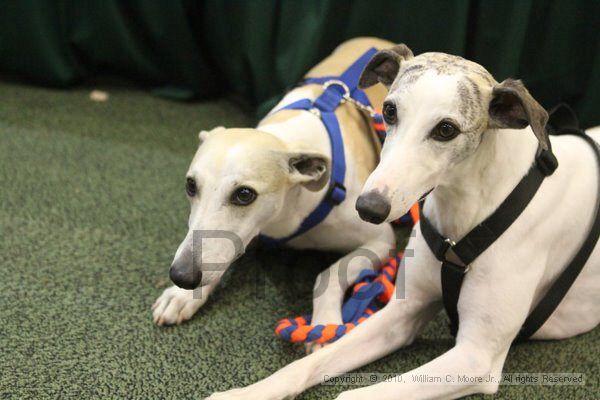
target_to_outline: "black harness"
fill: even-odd
[[[551,175],[558,166],[558,162],[550,148],[545,150],[538,148],[535,161],[527,173],[508,196],[500,205],[497,210],[463,237],[460,241],[456,242],[439,234],[423,213],[424,202],[421,202],[420,228],[424,238],[436,258],[442,262],[441,277],[444,307],[450,320],[451,333],[454,337],[458,330],[459,320],[457,305],[463,280],[470,267],[471,263],[501,236],[506,231],[525,209],[547,176]],[[585,241],[570,263],[551,286],[548,291],[524,322],[516,340],[525,340],[535,333],[550,316],[562,300],[588,260],[600,236],[600,175],[594,222]],[[600,150],[597,143],[580,128],[572,110],[566,106],[562,105],[551,111],[547,128],[549,133],[555,135],[569,134],[579,136],[591,145],[594,150],[600,169]]]

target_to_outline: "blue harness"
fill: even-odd
[[[305,110],[319,116],[325,127],[331,143],[331,173],[328,191],[319,205],[309,214],[296,231],[286,237],[280,238],[271,238],[261,234],[261,241],[274,245],[281,245],[313,228],[323,221],[335,207],[343,202],[346,197],[346,189],[344,185],[346,166],[343,140],[339,123],[334,111],[344,102],[351,102],[359,108],[369,112],[377,125],[382,126],[383,120],[381,114],[375,113],[369,100],[365,93],[358,88],[358,82],[363,69],[378,50],[372,47],[358,59],[339,77],[329,76],[314,78],[306,78],[300,85],[317,84],[323,85],[324,92],[315,100],[305,99],[298,100],[273,112],[285,110]],[[385,135],[385,130],[377,129],[378,138],[383,142]]]

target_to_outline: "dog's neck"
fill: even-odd
[[[532,130],[528,127],[521,130],[489,130],[483,133],[481,142],[476,152],[450,172],[427,199],[424,212],[441,234],[457,241],[495,211],[527,172],[533,163],[538,144]]]

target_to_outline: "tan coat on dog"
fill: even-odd
[[[201,143],[187,173],[188,191],[191,208],[188,233],[177,250],[171,269],[171,277],[177,285],[166,289],[153,306],[154,321],[160,325],[180,323],[190,318],[205,302],[233,260],[244,252],[248,243],[260,233],[276,238],[285,237],[296,231],[300,224],[320,204],[328,189],[331,153],[329,136],[320,118],[308,111],[287,110],[270,114],[262,120],[256,129],[232,129],[218,128],[200,133]],[[367,268],[377,268],[380,263],[371,261],[385,259],[395,247],[394,234],[389,224],[377,226],[361,221],[355,210],[355,202],[368,176],[376,168],[380,146],[372,128],[369,116],[348,102],[336,110],[344,142],[346,173],[344,184],[347,190],[346,200],[335,208],[321,224],[288,242],[291,247],[342,251],[348,254],[319,275],[315,286],[313,324],[342,324],[341,308],[343,296],[349,284],[355,281],[360,271]],[[391,42],[370,38],[359,38],[343,43],[328,58],[308,72],[307,77],[338,76],[371,47],[379,49],[391,46]],[[284,97],[275,110],[302,98],[316,99],[322,92],[324,87],[313,84],[295,88]],[[387,89],[380,85],[368,90],[368,95],[376,108],[380,108]],[[207,238],[194,242],[194,232],[226,232],[229,237]],[[201,259],[195,261],[200,270],[192,268],[202,244]]]

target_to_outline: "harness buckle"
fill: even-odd
[[[448,266],[449,264],[453,268],[460,271],[465,274],[471,270],[471,264],[464,265],[464,263],[456,253],[454,252],[453,247],[456,246],[456,242],[450,238],[447,238],[443,241],[449,245],[445,252],[444,256],[445,260],[443,264]]]
[[[321,118],[321,112],[318,108],[314,107],[311,108],[307,110],[319,118]]]
[[[456,263],[447,260],[442,263],[442,268],[449,268],[453,271],[455,271],[464,275],[471,269],[470,265],[467,265],[466,267]]]
[[[446,242],[448,244],[449,244],[450,247],[454,247],[456,244],[456,242],[449,238],[447,238],[443,241]]]

